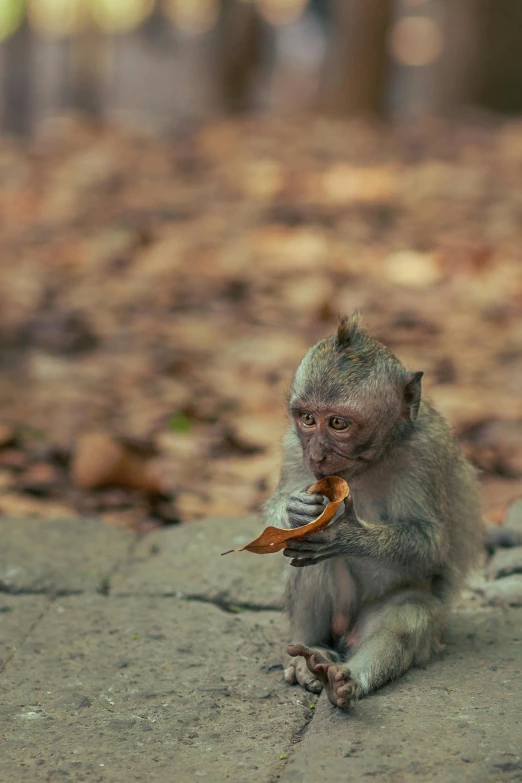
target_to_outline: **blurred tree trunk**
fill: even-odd
[[[479,25],[481,0],[439,0],[442,20],[443,49],[432,70],[432,77],[426,89],[430,96],[429,100],[430,108],[435,112],[443,114],[451,114],[454,110],[474,102],[477,89],[477,72],[480,43]]]
[[[148,32],[151,36],[153,38],[160,36],[165,26],[166,22],[165,16],[163,12],[163,3],[159,0],[154,0],[152,10],[144,20],[141,27],[142,30]]]
[[[4,44],[3,79],[3,110],[2,125],[5,132],[23,136],[29,136],[31,132],[33,115],[32,88],[32,72],[33,36],[26,18],[15,34],[6,40]]]
[[[393,18],[394,0],[331,0],[331,14],[330,47],[323,78],[322,103],[325,109],[341,114],[367,113],[380,114],[384,111],[388,71],[388,62],[387,43],[390,24]]]
[[[87,27],[68,41],[68,71],[65,90],[65,102],[68,107],[83,113],[99,118],[103,115],[105,86],[107,75],[109,36],[93,25]]]
[[[221,95],[224,108],[233,114],[247,109],[250,90],[257,70],[260,65],[263,33],[263,25],[254,3],[235,0],[221,0],[220,6],[221,10],[217,30],[217,40],[218,76]]]
[[[152,10],[142,23],[139,30],[139,34],[149,43],[154,46],[170,46],[172,43],[172,37],[170,33],[170,24],[164,13],[162,0],[154,0]]]
[[[426,86],[432,110],[444,114],[450,114],[460,108],[473,105],[500,112],[517,113],[522,111],[522,1],[513,0],[439,0],[442,16],[444,46],[442,54],[435,66],[433,77]]]
[[[463,106],[472,104],[476,96],[479,37],[479,0],[426,0],[419,8],[404,5],[396,20],[398,25],[406,17],[430,20],[441,33],[442,41],[441,51],[424,64],[416,66],[409,65],[397,60],[392,62],[391,116],[402,118],[426,114],[435,115],[450,115]]]
[[[511,113],[518,113],[522,111],[522,2],[518,0],[479,0],[479,27],[480,43],[478,55],[478,81],[476,93],[477,102],[486,108],[496,111]]]

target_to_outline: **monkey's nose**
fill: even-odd
[[[309,460],[309,466],[312,471],[315,472],[324,467],[324,456],[321,456],[321,457],[314,459]]]
[[[325,460],[326,454],[320,448],[316,449],[312,446],[309,452],[309,458],[311,462],[315,464],[319,464]]]

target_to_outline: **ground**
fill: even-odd
[[[445,783],[519,781],[522,771],[520,709],[522,658],[522,608],[487,605],[481,591],[466,590],[450,622],[444,654],[425,670],[416,670],[360,702],[346,715],[335,709],[325,699],[284,683],[282,666],[287,633],[281,607],[283,557],[240,552],[221,558],[222,550],[248,542],[259,529],[260,520],[216,518],[160,530],[143,537],[88,519],[63,520],[7,519],[1,519],[3,548],[0,558],[2,637],[0,644],[2,693],[0,781],[7,783],[71,782],[124,783],[135,781],[194,783],[198,779],[242,783],[306,783],[362,780]]]

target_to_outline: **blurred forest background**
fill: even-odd
[[[410,368],[425,370],[426,388],[452,423],[466,452],[480,470],[486,518],[499,523],[508,502],[522,493],[522,85],[522,3],[517,0],[0,0],[0,512],[11,515],[99,515],[110,523],[145,531],[155,526],[215,514],[240,514],[260,508],[277,475],[279,440],[285,423],[284,396],[293,370],[309,345],[335,328],[337,313],[361,308],[376,337],[394,349]]]

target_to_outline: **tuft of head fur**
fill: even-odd
[[[336,336],[336,343],[339,348],[347,348],[353,346],[365,338],[369,336],[368,332],[363,325],[361,315],[359,311],[355,311],[351,316],[339,316],[339,324]]]

